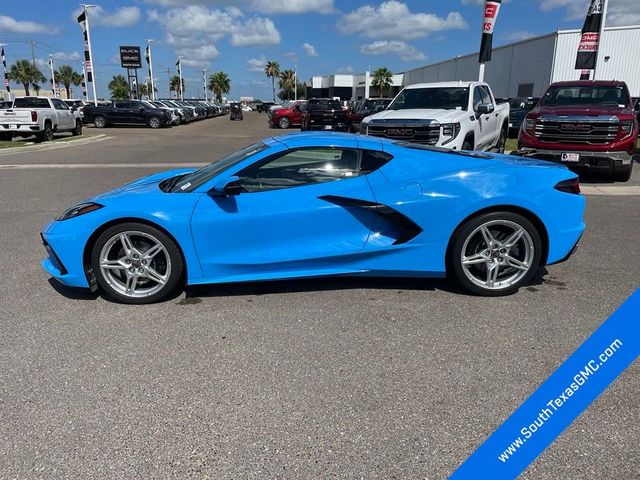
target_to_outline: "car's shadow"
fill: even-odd
[[[459,286],[455,281],[446,279],[419,278],[377,277],[328,277],[250,282],[188,286],[184,289],[185,297],[179,304],[188,304],[199,303],[199,299],[204,298],[239,296],[273,295],[282,294],[350,290],[393,290],[413,292],[424,291],[442,291],[452,294],[464,296],[475,296]],[[66,298],[74,300],[94,300],[101,298],[111,302],[120,303],[98,291],[94,293],[88,289],[66,287],[50,277],[47,281],[55,291]],[[544,279],[548,272],[545,268],[541,268],[525,288],[533,291],[537,291],[536,287],[544,284],[557,285],[564,290],[564,284],[551,279]],[[163,301],[171,301],[181,297],[182,291],[178,290]]]

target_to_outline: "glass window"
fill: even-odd
[[[478,87],[474,89],[473,103],[474,109],[475,110],[477,110],[478,106],[483,103],[482,93],[479,87]]]
[[[61,100],[54,98],[50,100],[56,110],[68,110],[68,108]]]
[[[486,86],[480,86],[479,88],[481,92],[483,103],[488,104],[493,104],[493,101],[491,95],[488,90]]]
[[[315,99],[309,101],[307,105],[307,111],[320,111],[341,110],[342,107],[340,102],[338,100],[326,99]]]
[[[577,105],[604,105],[625,107],[631,105],[630,99],[627,91],[625,87],[619,86],[595,85],[565,86],[560,86],[550,87],[541,101],[541,105],[548,106]]]
[[[461,87],[445,88],[432,87],[428,88],[405,88],[387,108],[389,110],[420,109],[449,109],[453,110],[457,109],[466,110],[468,106],[469,92],[468,88]]]
[[[288,152],[275,158],[271,157],[247,168],[237,174],[240,178],[240,183],[246,192],[259,192],[342,180],[358,176],[361,151],[354,149],[330,148],[306,148]]]
[[[21,98],[16,98],[13,104],[13,108],[45,108],[43,109],[50,108],[48,100],[44,98],[26,97]]]
[[[124,109],[126,109],[130,108],[130,102],[116,102],[115,104],[115,108]]]

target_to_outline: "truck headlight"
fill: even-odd
[[[533,119],[527,119],[529,118],[525,119],[522,125],[522,129],[528,133],[530,135],[534,135],[536,125],[536,121]]]
[[[443,142],[443,145],[447,144],[453,141],[459,134],[461,130],[461,123],[450,123],[448,124],[442,124],[442,133],[443,137],[447,137],[446,141]]]
[[[628,136],[632,133],[633,129],[633,121],[625,121],[620,124],[620,128],[626,138]]]

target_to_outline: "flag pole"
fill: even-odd
[[[51,53],[49,56],[49,64],[51,75],[51,83],[53,96],[56,97],[58,96],[56,92],[56,87],[55,72],[53,64],[53,59]]]
[[[203,69],[203,85],[204,95],[205,101],[208,101],[207,88],[206,73],[206,69]]]
[[[599,44],[598,49],[596,53],[596,61],[594,67],[594,76],[593,80],[595,81],[597,78],[598,67],[601,55],[601,48],[604,36],[605,27],[607,15],[608,7],[608,0],[603,0],[603,5],[602,20],[599,37],[598,44]]]
[[[153,69],[152,64],[151,47],[151,43],[155,40],[151,39],[148,39],[147,42],[149,68],[149,72],[151,87],[151,99],[155,101],[156,100],[154,84]]]
[[[0,43],[1,55],[1,60],[3,65],[4,75],[4,81],[7,93],[11,93],[9,82],[9,78],[6,63],[5,52],[4,48],[5,44]]]
[[[89,21],[89,17],[87,14],[87,9],[90,8],[96,7],[96,5],[88,4],[81,4],[83,8],[85,15],[85,25],[87,37],[87,45],[89,53],[90,64],[92,77],[92,88],[94,103],[95,106],[97,106],[96,80],[96,75],[93,63],[93,58],[91,44],[90,30]]]
[[[87,77],[84,62],[82,65],[82,69],[83,83],[82,85],[83,95],[86,101],[90,100],[89,99],[88,97],[87,84]]]
[[[294,100],[297,101],[297,65],[295,65],[294,68]]]
[[[178,65],[179,81],[180,101],[184,100],[184,96],[182,80],[182,73],[181,62],[182,58],[180,55],[178,58]]]

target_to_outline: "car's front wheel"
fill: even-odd
[[[291,123],[288,117],[283,117],[279,119],[278,123],[280,128],[283,129],[287,129],[290,127]]]
[[[450,258],[452,273],[460,284],[472,293],[485,296],[499,296],[511,294],[530,281],[540,267],[542,252],[542,243],[540,235],[536,228],[526,217],[510,212],[490,212],[479,216],[467,222],[456,232]]]
[[[78,120],[77,118],[75,127],[72,131],[72,135],[75,136],[80,136],[82,133],[83,125],[82,127],[82,122],[79,118]]]
[[[144,304],[157,302],[165,298],[178,288],[184,272],[184,263],[180,252],[174,241],[162,231],[148,225],[137,223],[123,223],[109,228],[100,235],[93,246],[92,255],[92,268],[98,284],[105,293],[119,301],[131,304]]]
[[[95,127],[98,128],[105,128],[107,125],[107,121],[105,117],[101,115],[97,115],[96,117],[95,115],[93,122]]]
[[[160,119],[157,117],[153,116],[151,117],[150,117],[148,121],[148,125],[153,129],[155,129],[160,128],[162,124],[161,123]]]

